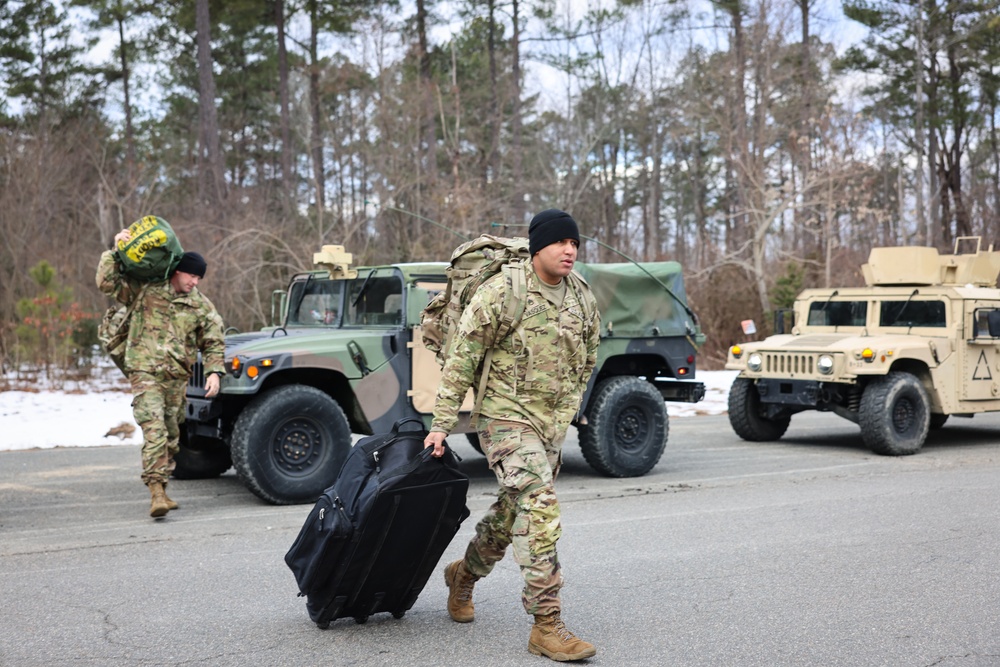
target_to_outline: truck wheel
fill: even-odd
[[[864,390],[859,410],[859,424],[864,442],[876,454],[898,456],[915,454],[922,446],[928,433],[930,417],[929,400],[926,391],[919,379],[910,373],[900,372],[891,372],[886,376],[873,379]]]
[[[343,410],[330,396],[315,388],[303,385],[290,385],[277,388],[255,398],[241,413],[234,427],[231,447],[234,466],[240,479],[255,495],[273,504],[291,504],[313,502],[333,483],[351,447],[351,429]]]
[[[644,380],[630,376],[617,376],[603,380],[597,385],[587,410],[588,425],[579,427],[579,441],[584,458],[594,470],[612,477],[632,477],[645,475],[659,462],[666,445],[669,428],[668,417],[663,397],[655,387]]]
[[[746,378],[736,378],[730,390],[728,401],[728,415],[731,426],[736,434],[743,439],[752,442],[765,442],[778,440],[782,437],[789,427],[791,416],[787,415],[776,418],[768,418],[762,413],[759,395],[753,381]]]
[[[232,461],[228,445],[222,441],[214,439],[186,436],[185,429],[181,426],[180,449],[174,458],[175,468],[172,475],[175,479],[182,480],[205,479],[218,477],[232,467]]]
[[[479,454],[484,454],[481,444],[480,439],[477,432],[470,432],[466,434],[466,436],[469,443]]]
[[[945,425],[949,418],[949,415],[945,414],[939,414],[931,413],[929,421],[929,428],[933,430],[939,429]]]

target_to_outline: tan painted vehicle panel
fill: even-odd
[[[940,254],[936,249],[923,247],[874,248],[862,269],[867,285],[862,287],[805,290],[794,303],[792,332],[732,347],[725,368],[740,371],[730,395],[730,421],[737,434],[747,440],[772,440],[781,437],[794,413],[811,409],[834,412],[860,425],[862,438],[875,452],[893,455],[916,453],[926,438],[928,429],[942,426],[950,415],[970,416],[982,412],[1000,410],[1000,291],[995,286],[1000,267],[1000,252],[982,248],[979,237],[958,239],[954,254]]]

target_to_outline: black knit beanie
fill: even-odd
[[[529,238],[529,253],[533,256],[548,245],[567,239],[573,239],[579,243],[580,239],[578,225],[571,215],[564,211],[557,209],[548,209],[535,215],[531,221],[528,232]]]
[[[198,252],[185,252],[182,256],[177,266],[175,267],[174,272],[179,271],[204,278],[207,268],[207,264],[204,258]]]

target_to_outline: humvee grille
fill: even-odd
[[[205,382],[204,367],[199,354],[199,359],[192,367],[192,371],[188,383],[188,387],[204,391],[203,390]]]
[[[814,355],[806,354],[790,354],[766,353],[764,356],[764,371],[769,373],[790,374],[805,374],[812,375],[815,371],[815,364]]]

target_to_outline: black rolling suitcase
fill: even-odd
[[[348,456],[335,483],[322,494],[285,558],[297,581],[301,595],[306,596],[309,616],[323,630],[335,619],[349,617],[362,624],[372,613],[387,612],[400,619],[413,605],[459,527],[470,513],[465,504],[469,480],[458,468],[456,456],[447,447],[444,457],[435,458],[422,446],[426,432],[418,419],[399,420],[389,434],[370,436],[359,441]],[[399,430],[407,421],[421,425],[419,430]]]

